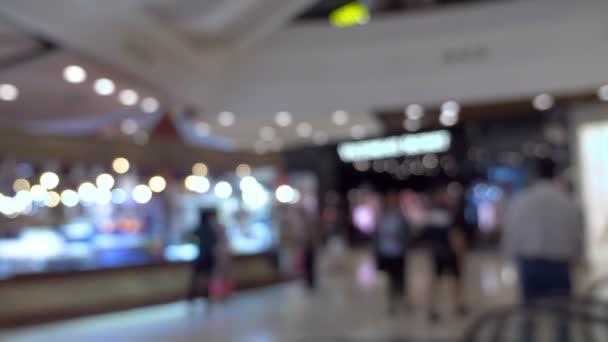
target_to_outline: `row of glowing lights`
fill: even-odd
[[[251,174],[251,168],[246,164],[241,164],[236,167],[236,175],[240,178],[239,187],[241,191],[243,201],[248,205],[252,207],[260,207],[266,204],[269,200],[267,192],[264,188]],[[211,188],[211,183],[207,177],[208,169],[204,163],[195,163],[192,169],[192,174],[185,178],[184,183],[187,190],[201,194],[207,193]],[[283,203],[295,203],[299,201],[300,196],[299,191],[285,184],[279,186],[275,191],[275,197],[278,202]],[[221,181],[214,185],[214,192],[215,196],[221,199],[227,199],[232,195],[233,191],[232,185],[229,182]]]
[[[419,104],[410,104],[405,109],[405,119],[403,122],[403,126],[405,130],[412,132],[419,131],[422,127],[422,120],[425,114],[425,110],[423,106]],[[455,125],[459,122],[459,118],[461,110],[461,105],[457,102],[452,100],[446,102],[441,105],[439,119],[440,124],[446,127],[450,127]],[[556,100],[555,100],[554,96],[548,93],[543,93],[534,97],[531,104],[534,109],[538,111],[546,111],[552,109],[555,105]],[[608,84],[598,87],[597,96],[600,101],[608,102]],[[354,133],[352,138],[355,138]]]
[[[32,211],[33,206],[54,208],[61,204],[69,208],[74,207],[81,203],[85,205],[108,205],[112,203],[116,205],[124,204],[129,198],[126,190],[119,188],[114,188],[115,180],[111,174],[103,173],[96,177],[95,184],[88,182],[82,183],[76,190],[66,189],[59,193],[55,191],[60,182],[59,176],[53,172],[44,172],[39,179],[39,184],[31,186],[29,181],[23,178],[15,180],[13,184],[14,196],[6,196],[0,193],[0,212],[6,216],[14,218],[22,214],[27,214]],[[241,164],[236,169],[237,174],[241,177],[240,186],[244,202],[253,207],[267,204],[268,196],[262,185],[251,175],[249,165]],[[153,193],[160,193],[166,189],[167,183],[163,177],[157,175],[150,178],[148,184],[138,184],[131,190],[131,199],[138,204],[146,204],[152,199]],[[201,194],[206,193],[210,190],[211,184],[207,177],[207,166],[202,163],[198,163],[193,166],[193,174],[187,177],[184,182],[187,189]],[[282,203],[296,203],[299,199],[299,192],[288,185],[280,185],[275,192],[275,198]],[[214,195],[221,199],[228,199],[232,194],[233,190],[231,184],[225,181],[220,181],[214,187]],[[116,173],[123,174],[129,171],[130,165],[127,159],[121,157],[114,160],[112,166]]]
[[[118,99],[121,104],[127,106],[134,106],[139,103],[140,108],[143,112],[150,113],[157,112],[160,107],[159,101],[153,97],[143,97],[140,101],[140,96],[134,89],[122,89],[118,94]],[[79,84],[86,81],[88,77],[88,73],[83,67],[76,65],[69,65],[63,69],[63,77],[66,82],[74,84]],[[113,95],[116,91],[117,87],[114,81],[108,78],[98,78],[93,83],[93,89],[98,95],[105,96]],[[18,99],[19,95],[19,89],[13,84],[5,83],[0,85],[0,100],[5,101],[14,101]]]
[[[268,150],[279,151],[282,146],[282,142],[277,136],[277,129],[273,126],[268,125],[259,128],[259,138],[261,139],[254,144],[254,149],[258,152],[262,153]],[[310,123],[306,122],[299,122],[295,127],[295,132],[297,136],[304,139],[311,138],[315,144],[321,145],[326,144],[329,138],[328,134],[321,130],[315,131]],[[293,114],[287,111],[281,111],[275,114],[274,121],[277,127],[282,128],[286,128],[294,124],[294,119]],[[332,120],[335,125],[341,127],[347,125],[350,120],[350,114],[344,110],[336,110],[332,115]],[[227,111],[223,111],[218,114],[217,121],[220,126],[227,127],[233,126],[236,120],[234,113]],[[200,121],[194,124],[194,129],[197,135],[202,136],[207,136],[211,133],[211,128],[209,124],[203,121]],[[354,139],[362,139],[368,134],[365,126],[360,124],[356,124],[351,127],[351,134]]]

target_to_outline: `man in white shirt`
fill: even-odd
[[[505,214],[503,244],[505,252],[516,261],[518,266],[522,298],[525,305],[530,305],[542,298],[553,297],[569,297],[572,290],[571,267],[582,258],[583,231],[580,222],[577,208],[564,189],[554,180],[555,164],[550,159],[538,160],[538,180],[529,188],[516,195],[509,204]],[[524,340],[531,340],[532,329],[531,324],[524,330]],[[562,323],[560,335],[564,338],[568,336],[566,326]]]

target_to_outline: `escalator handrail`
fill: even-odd
[[[543,313],[549,313],[554,316],[558,315],[568,317],[571,319],[580,320],[589,323],[595,323],[608,324],[608,315],[599,315],[583,310],[574,310],[570,307],[568,301],[564,306],[564,303],[556,302],[554,297],[553,302],[544,300],[536,304],[528,306],[516,305],[510,307],[497,309],[487,312],[478,317],[466,331],[461,340],[463,342],[473,342],[486,324],[496,322],[497,326],[496,330],[501,330],[504,326],[509,318],[517,314],[521,314],[525,315]],[[499,334],[494,334],[494,342],[500,339]],[[585,297],[585,302],[589,299]],[[579,298],[574,300],[581,300]]]

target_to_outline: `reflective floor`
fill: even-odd
[[[453,315],[447,286],[437,295],[443,298],[442,321],[435,326],[427,322],[425,305],[430,266],[427,255],[416,251],[409,259],[409,284],[413,309],[409,312],[394,316],[388,316],[384,290],[386,281],[375,271],[370,255],[359,253],[340,258],[323,258],[320,267],[322,275],[318,292],[309,295],[297,282],[240,293],[224,304],[219,305],[209,312],[205,312],[203,302],[193,307],[183,302],[10,331],[0,336],[0,341],[28,342],[33,341],[212,341],[256,342],[285,341],[399,341],[414,338],[418,341],[450,341],[458,338],[473,319],[487,309],[515,302],[515,272],[503,264],[494,252],[477,252],[470,255],[466,274],[467,296],[472,312],[465,319]]]

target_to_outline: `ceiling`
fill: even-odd
[[[142,131],[149,133],[162,114],[168,112],[183,139],[190,144],[225,150],[265,150],[351,138],[355,126],[367,136],[380,134],[385,128],[375,114],[377,108],[401,108],[409,103],[435,105],[449,99],[468,101],[522,97],[540,91],[588,87],[608,79],[595,67],[603,66],[608,50],[603,42],[606,28],[601,13],[607,4],[598,0],[582,0],[577,6],[566,0],[482,1],[474,6],[447,6],[445,10],[409,12],[376,20],[365,26],[334,30],[326,21],[293,21],[319,3],[313,0],[53,0],[0,0],[0,83],[12,83],[20,89],[19,98],[12,102],[0,102],[0,126],[60,135],[99,134],[116,139],[134,139],[120,133],[120,127],[125,119],[134,119]],[[158,113],[143,113],[138,106],[122,106],[116,96],[99,96],[92,89],[93,80],[104,76],[115,81],[118,89],[134,89],[142,96],[154,96],[164,105]],[[88,73],[87,81],[72,85],[62,79],[63,67],[72,64],[81,65]],[[293,123],[287,127],[278,127],[274,116],[282,110],[292,113]],[[218,112],[234,112],[235,124],[226,128],[218,123]],[[314,132],[310,137],[298,137],[296,126],[303,122],[310,124]],[[348,124],[336,125],[331,116],[340,109],[349,113]],[[260,136],[260,128],[272,126],[276,137],[267,143]],[[197,122],[210,126],[209,136],[196,130]],[[549,55],[554,63],[545,63]]]

